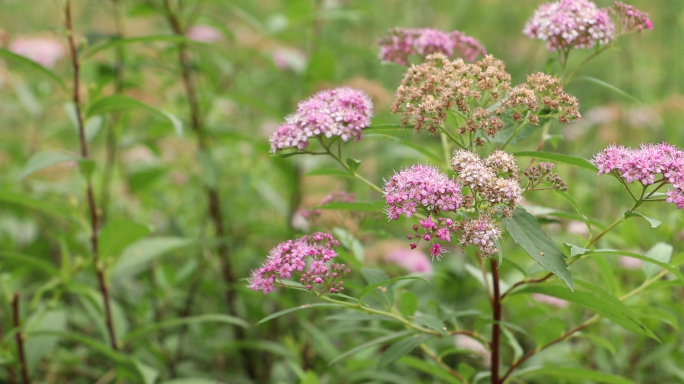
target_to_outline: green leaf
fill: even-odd
[[[43,270],[47,275],[51,276],[55,276],[59,275],[59,270],[54,266],[48,262],[40,258],[29,255],[14,252],[0,251],[0,260],[10,260],[15,261],[19,264],[24,266]]]
[[[346,162],[352,172],[356,172],[360,166],[361,164],[361,160],[358,160],[351,157],[346,158]]]
[[[69,153],[58,151],[47,151],[45,152],[37,153],[30,158],[19,175],[20,180],[31,174],[49,167],[61,163],[71,161],[78,159],[79,157]]]
[[[532,328],[531,333],[535,339],[538,350],[539,349],[545,346],[561,336],[565,333],[566,325],[564,321],[556,317],[553,317],[546,320]]]
[[[520,375],[512,376],[517,377],[525,375],[546,375],[556,377],[562,379],[587,379],[604,384],[636,384],[638,383],[622,377],[595,371],[588,370],[576,367],[544,367],[525,371]]]
[[[380,284],[389,280],[389,278],[385,272],[379,269],[363,267],[362,270],[362,274],[366,280],[370,285]],[[392,307],[394,300],[393,291],[389,289],[378,289],[373,291],[375,293],[379,296],[386,306],[388,308]]]
[[[392,278],[392,279],[370,285],[365,287],[358,295],[359,300],[363,299],[366,295],[380,287],[404,280],[421,280],[429,284],[430,284],[429,280],[423,277],[417,276],[402,276],[400,277]]]
[[[584,214],[576,200],[571,195],[564,191],[556,190],[559,194],[565,198],[573,207],[580,217],[581,217],[587,228],[590,238],[592,237],[592,229],[590,221],[586,215]]]
[[[447,334],[446,330],[447,328],[445,324],[440,319],[435,316],[426,314],[422,314],[414,317],[414,321],[419,324],[425,327],[436,331],[443,335]]]
[[[77,160],[78,167],[80,172],[86,180],[90,180],[93,173],[96,167],[96,164],[94,160],[90,158],[81,158]]]
[[[652,263],[648,265],[644,265],[644,272],[647,278],[653,277],[659,270],[654,264],[670,270],[670,269],[662,265],[670,265],[666,264],[670,261],[673,251],[673,246],[662,242],[657,242],[645,255],[651,260],[645,260]],[[656,261],[662,264],[657,264],[653,262]],[[682,274],[679,274],[680,279]],[[674,268],[678,271],[680,269]]]
[[[68,209],[58,203],[51,202],[47,202],[44,200],[39,200],[26,195],[26,194],[7,191],[0,191],[0,202],[20,205],[29,208],[35,209],[51,215],[58,216],[69,219],[73,222],[80,224],[83,224],[80,219],[76,216]]]
[[[307,370],[305,375],[298,384],[320,384],[320,382],[316,373],[310,370]]]
[[[354,176],[346,170],[334,169],[324,168],[320,168],[322,169],[317,169],[306,173],[305,176],[327,176],[346,177],[353,178]]]
[[[387,349],[381,357],[376,368],[380,369],[395,361],[411,352],[414,349],[431,337],[430,335],[415,335],[401,340]]]
[[[178,118],[171,114],[151,106],[133,98],[119,94],[113,94],[94,101],[89,107],[86,114],[87,117],[108,113],[126,111],[133,109],[140,108],[145,109],[165,119],[170,122],[178,136],[182,136],[183,130],[183,124]]]
[[[570,251],[570,256],[572,257],[580,255],[583,255],[588,252],[591,252],[591,250],[586,248],[569,243],[564,243],[568,248]]]
[[[624,97],[632,100],[642,105],[642,102],[638,99],[624,91],[618,88],[613,85],[599,79],[593,77],[587,76],[580,76],[575,79],[579,79],[588,81],[601,86],[618,94]]]
[[[142,43],[148,43],[165,42],[209,47],[212,45],[185,37],[174,35],[150,35],[146,36],[126,38],[118,38],[102,42],[94,45],[86,49],[81,55],[83,59],[87,58],[101,51],[115,47],[118,47],[131,44]]]
[[[658,266],[669,271],[679,278],[680,282],[684,282],[684,277],[678,268],[657,260],[657,259],[647,255],[646,256],[631,252],[608,249],[597,249],[597,250],[589,252],[589,254],[606,254],[620,256],[627,256],[639,259]],[[668,245],[667,244],[661,243],[657,243],[649,252],[653,251],[655,256],[656,253],[662,255],[659,257],[663,257],[667,255],[667,248],[658,244]],[[643,269],[647,269],[645,265]]]
[[[25,326],[27,330],[25,335],[26,340],[25,344],[27,365],[30,372],[35,372],[37,366],[42,359],[53,351],[57,344],[59,337],[54,335],[32,336],[32,332],[51,331],[59,332],[65,330],[67,325],[67,314],[65,310],[55,310],[46,312],[38,312],[33,316],[26,320]]]
[[[633,217],[639,217],[643,218],[648,221],[652,228],[654,228],[658,227],[661,223],[659,220],[644,215],[638,212],[634,211],[628,211],[630,210],[626,211],[624,215],[626,218]]]
[[[401,294],[399,305],[399,309],[402,314],[406,316],[413,316],[418,307],[418,298],[416,294],[410,291],[406,291]]]
[[[296,311],[305,309],[316,308],[347,308],[347,306],[341,304],[329,303],[316,303],[312,304],[307,304],[292,308],[289,308],[272,314],[262,319],[256,323],[257,325],[271,320]]]
[[[157,238],[142,239],[125,248],[121,256],[113,268],[112,273],[112,280],[119,278],[130,277],[140,272],[152,260],[172,251],[195,244],[197,242],[191,239],[168,237],[155,237]]]
[[[577,284],[581,289],[571,292],[558,285],[552,284],[541,284],[529,285],[513,291],[514,294],[523,293],[540,293],[563,299],[570,302],[578,304],[607,318],[626,329],[640,335],[659,340],[655,334],[643,324],[627,306],[614,296],[602,288],[593,284],[578,280]]]
[[[57,83],[62,89],[66,91],[67,87],[60,77],[48,69],[37,63],[23,56],[14,53],[4,48],[0,48],[0,57],[13,61],[17,63],[23,67],[39,73],[47,77]]]
[[[374,339],[370,341],[357,346],[341,354],[329,362],[328,365],[331,365],[340,360],[346,357],[373,346],[379,345],[391,340],[403,337],[414,332],[408,330],[403,330],[405,331],[396,332]]]
[[[679,331],[679,323],[676,316],[675,316],[670,312],[666,310],[650,305],[648,306],[629,306],[639,317],[644,318],[650,318],[665,322],[669,324],[673,327],[675,331]]]
[[[155,384],[157,379],[159,375],[159,371],[153,368],[148,365],[143,363],[137,359],[133,359],[132,361],[138,373],[143,380],[143,384]]]
[[[313,207],[319,209],[338,210],[348,210],[370,212],[382,212],[385,207],[385,204],[379,201],[357,201],[355,202],[331,202],[321,206]]]
[[[442,368],[434,364],[436,363],[427,362],[412,356],[404,356],[398,361],[403,365],[420,371],[426,373],[432,377],[441,380],[441,382],[445,382],[457,384],[463,383],[447,372]]]
[[[587,169],[598,172],[598,170],[592,163],[587,160],[583,158],[569,155],[566,155],[548,152],[526,151],[521,151],[519,152],[515,152],[512,154],[516,157],[532,157],[540,159],[550,160],[563,163],[568,164]]]
[[[365,254],[363,246],[360,242],[353,234],[348,231],[344,229],[339,227],[333,228],[333,233],[335,237],[340,243],[344,249],[351,253],[358,262],[362,263],[365,259]]]
[[[249,328],[249,323],[237,317],[220,314],[205,314],[207,315],[202,315],[187,317],[175,318],[152,324],[143,327],[129,333],[121,341],[125,343],[158,330],[186,325],[190,324],[205,323],[205,322],[229,324],[245,328]]]
[[[117,256],[121,252],[128,246],[138,240],[150,234],[150,229],[146,226],[136,222],[128,220],[114,220],[107,223],[99,235],[99,252],[101,257]]]
[[[368,138],[381,138],[389,140],[394,142],[411,148],[417,151],[422,154],[435,163],[440,164],[444,161],[441,157],[425,148],[425,146],[421,144],[417,144],[408,140],[406,140],[393,136],[386,134],[368,134],[363,137]]]
[[[530,214],[522,207],[518,207],[514,212],[512,217],[503,219],[502,222],[504,226],[513,239],[535,260],[543,267],[558,277],[572,290],[574,289],[572,278],[569,271],[563,255],[549,237],[543,230],[537,221],[535,217]]]
[[[223,382],[220,382],[214,379],[190,378],[181,378],[179,379],[174,379],[161,382],[160,384],[220,384]]]
[[[577,333],[572,336],[578,338],[585,338],[590,339],[591,343],[602,347],[612,354],[610,355],[615,355],[616,352],[614,347],[609,341],[602,337],[593,334],[587,333]]]

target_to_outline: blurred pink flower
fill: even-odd
[[[284,71],[290,70],[296,73],[301,73],[306,69],[307,63],[307,56],[300,50],[295,48],[285,47],[278,47],[271,52],[271,56],[274,63],[278,68]]]
[[[622,267],[626,269],[633,270],[637,270],[642,268],[644,264],[644,261],[640,259],[635,258],[626,256],[620,256],[618,260],[618,264]]]
[[[204,42],[208,43],[218,41],[222,36],[221,32],[215,28],[207,25],[196,25],[190,28],[186,32],[186,37],[200,42]]]
[[[565,300],[561,299],[551,296],[538,293],[532,295],[534,300],[540,303],[549,305],[560,308],[564,308],[568,307],[569,303]]]
[[[458,334],[455,338],[455,344],[457,348],[472,351],[476,355],[482,357],[484,365],[485,363],[488,367],[491,359],[491,352],[479,341],[467,335],[462,334]]]
[[[398,265],[411,273],[422,273],[431,276],[433,273],[433,266],[428,256],[424,252],[417,250],[409,250],[402,247],[392,250],[385,255],[385,260]]]
[[[22,37],[13,41],[9,48],[10,51],[34,61],[47,68],[52,68],[56,65],[57,61],[65,55],[65,51],[62,45],[58,40],[53,38],[33,37]]]

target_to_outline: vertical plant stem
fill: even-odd
[[[99,224],[99,218],[91,179],[89,175],[85,175],[86,181],[86,189],[87,201],[90,213],[91,229],[90,239],[93,258],[93,263],[95,267],[99,284],[99,288],[102,294],[106,326],[108,330],[111,345],[114,350],[119,350],[113,323],[110,299],[108,289],[105,278],[104,268],[99,258],[98,240]],[[80,67],[74,34],[72,21],[71,0],[67,0],[65,7],[65,25],[68,35],[69,48],[73,71],[73,90],[72,99],[76,113],[77,126],[79,132],[81,155],[82,159],[89,159],[89,155],[87,141],[85,135],[85,131],[81,106],[80,85]]]
[[[493,320],[494,320],[492,329],[491,364],[491,384],[499,384],[500,348],[500,337],[501,335],[500,324],[502,317],[501,310],[498,265],[498,261],[492,257],[490,259],[492,277],[493,293],[492,298]]]
[[[9,365],[6,367],[7,373],[8,384],[16,384],[16,376],[13,368]],[[3,330],[1,322],[0,324],[0,344],[1,346],[4,342],[5,336]]]
[[[231,262],[229,250],[226,244],[226,232],[224,226],[223,210],[220,202],[218,189],[214,186],[205,185],[207,200],[207,212],[214,227],[216,237],[219,239],[216,248],[220,260],[222,276],[226,286],[225,296],[229,314],[238,315],[237,306],[237,292],[235,288],[236,279]],[[190,111],[190,125],[197,138],[197,145],[200,153],[205,153],[210,156],[207,140],[202,121],[202,113],[200,107],[196,83],[192,73],[190,56],[186,45],[182,43],[178,45],[178,62],[181,68],[181,74],[184,88]],[[185,28],[181,23],[178,14],[171,5],[169,0],[164,0],[164,5],[167,20],[174,34],[178,36],[185,36]],[[251,378],[255,379],[259,377],[259,373],[256,367],[255,360],[249,350],[242,349],[243,365]],[[243,329],[235,326],[235,337],[237,342],[246,340],[246,335]]]
[[[20,327],[21,327],[19,307],[19,292],[14,292],[12,301],[13,323],[16,330],[15,338],[16,340],[19,358],[20,366],[20,371],[22,378],[23,384],[30,384],[28,369],[26,362],[24,347],[23,337],[23,333]]]

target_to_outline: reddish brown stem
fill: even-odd
[[[16,340],[20,364],[20,371],[22,378],[23,384],[30,384],[28,369],[26,362],[23,338],[23,334],[20,327],[21,327],[19,307],[19,292],[14,292],[12,302],[13,320],[14,326],[16,330],[15,338]]]
[[[16,378],[14,370],[9,364],[6,368],[7,370],[7,374],[8,384],[16,384]],[[1,322],[0,325],[0,343],[1,345],[4,341],[5,336],[3,330]]]
[[[491,384],[500,384],[499,376],[500,358],[500,338],[501,334],[500,325],[502,317],[501,309],[499,279],[498,266],[498,262],[493,256],[490,261],[492,277],[493,293],[492,298],[493,320],[491,354]]]
[[[92,183],[89,176],[86,174],[86,195],[90,214],[91,228],[90,240],[93,257],[93,263],[95,267],[99,284],[99,288],[103,297],[103,304],[105,312],[105,320],[109,335],[111,345],[114,350],[119,350],[112,318],[111,304],[105,277],[104,271],[99,259],[98,235],[99,229],[99,218]],[[79,133],[81,154],[82,159],[89,159],[89,154],[85,131],[82,111],[81,107],[80,84],[80,66],[74,34],[72,19],[71,5],[71,1],[67,0],[65,7],[65,26],[68,33],[69,48],[73,72],[73,80],[74,84],[72,99],[76,113],[77,124]]]

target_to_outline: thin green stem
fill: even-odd
[[[595,57],[597,56],[604,51],[611,47],[611,44],[609,43],[593,53],[582,61],[566,78],[564,82],[566,86],[571,83],[572,80],[577,71],[582,68],[585,64]]]
[[[469,384],[469,382],[464,378],[455,370],[450,367],[446,364],[437,356],[435,352],[430,349],[425,343],[420,345],[421,350],[423,350],[427,356],[431,358],[435,363],[448,372],[454,377],[458,380],[465,384]]]
[[[499,149],[504,150],[514,137],[530,122],[527,120],[525,120],[520,126],[516,127],[513,133],[503,145],[503,146]]]
[[[441,141],[442,145],[443,153],[445,159],[445,163],[447,167],[450,167],[451,152],[449,146],[448,140],[448,136],[443,132],[440,132]]]
[[[344,161],[342,161],[341,157],[335,154],[327,147],[328,154],[332,157],[341,165],[353,176],[366,184],[372,189],[382,194],[383,192],[381,188],[375,184],[359,174],[351,169]]]

